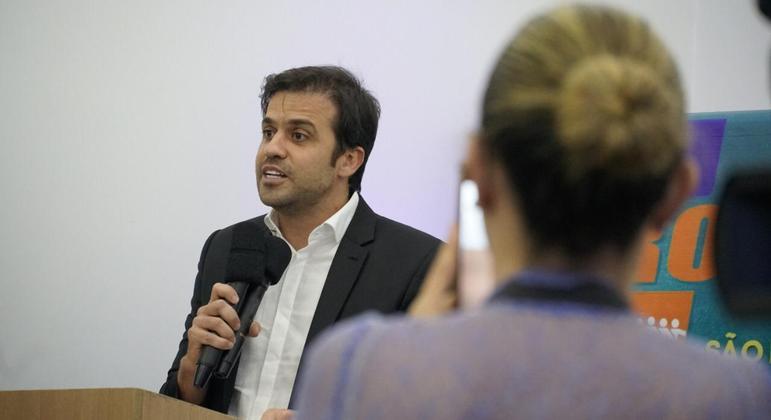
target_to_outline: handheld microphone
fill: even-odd
[[[267,257],[266,252],[266,244],[277,240],[285,246],[290,258],[291,254],[287,246],[281,239],[273,237],[267,230],[254,223],[243,222],[234,226],[230,252],[224,280],[235,289],[239,297],[239,303],[231,306],[238,312],[242,312],[249,300],[250,290],[257,290],[261,287],[265,288],[269,285],[266,280],[266,268],[270,266],[272,271],[275,275],[275,263],[266,263],[267,258],[276,258],[275,256]],[[222,350],[205,345],[198,361],[194,381],[194,385],[199,388],[204,387],[219,364],[223,354]],[[245,324],[247,333],[251,323],[251,319],[246,324],[241,317],[241,323],[242,329]],[[273,284],[279,280],[286,263],[283,267]],[[253,302],[251,318],[256,311],[256,307]],[[264,290],[255,304],[258,305]],[[277,245],[271,245],[269,249],[274,249]],[[272,254],[279,254],[278,250]]]
[[[221,361],[217,370],[214,375],[219,378],[225,378],[229,376],[234,365],[239,356],[246,337],[261,301],[268,286],[274,285],[279,281],[291,259],[291,252],[288,245],[280,238],[269,235],[265,238],[265,263],[264,282],[250,285],[243,305],[239,311],[240,327],[236,332],[236,339],[233,347],[227,351]]]

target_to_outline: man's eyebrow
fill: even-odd
[[[295,126],[304,126],[311,129],[315,131],[315,124],[311,120],[303,118],[294,118],[288,120],[288,124]]]
[[[315,125],[312,120],[304,118],[294,118],[287,121],[288,124],[295,126],[305,126],[311,129],[315,130]],[[263,125],[274,125],[277,123],[269,117],[265,117],[261,120]]]

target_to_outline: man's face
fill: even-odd
[[[277,92],[270,100],[262,124],[262,140],[256,158],[256,176],[259,195],[263,203],[276,209],[291,212],[301,212],[319,205],[324,205],[343,193],[342,198],[347,198],[347,178],[340,178],[335,167],[332,163],[332,157],[336,147],[336,140],[332,125],[336,117],[336,107],[324,94],[303,92]]]

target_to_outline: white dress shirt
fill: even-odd
[[[266,409],[273,408],[287,408],[307,336],[328,272],[341,240],[351,222],[359,201],[359,195],[354,192],[349,200],[341,209],[310,233],[307,247],[297,250],[291,247],[292,257],[280,281],[267,289],[255,317],[262,329],[258,337],[245,339],[229,413],[245,419],[259,420]],[[276,214],[272,211],[264,219],[267,226],[275,236],[284,239],[275,222]]]

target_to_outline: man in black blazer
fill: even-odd
[[[299,353],[325,328],[340,320],[368,310],[386,312],[405,311],[415,296],[439,244],[436,238],[375,214],[358,194],[365,164],[374,143],[379,115],[379,104],[348,71],[338,67],[303,67],[268,76],[262,93],[263,137],[256,159],[257,183],[261,201],[272,208],[271,214],[246,221],[269,228],[291,246],[294,255],[280,283],[295,282],[296,288],[317,290],[309,301],[317,302],[312,317],[293,325],[291,320],[287,328],[307,333],[304,343],[278,343],[277,348],[294,346]],[[161,393],[179,398],[223,412],[244,415],[250,411],[242,406],[253,404],[243,397],[231,404],[239,368],[238,363],[228,379],[212,379],[204,391],[194,387],[191,380],[203,344],[227,350],[234,337],[233,331],[240,321],[228,303],[235,303],[235,290],[220,283],[224,277],[233,230],[232,226],[213,233],[203,247],[185,332]],[[297,366],[281,360],[278,376],[295,378]],[[242,396],[265,391],[241,377]],[[302,261],[301,253],[310,253],[317,265],[292,270]],[[294,383],[290,380],[280,385],[284,396],[270,401],[285,401]],[[253,366],[265,362],[250,360],[245,375],[263,371]],[[251,352],[245,350],[242,357],[263,357],[265,353]],[[250,336],[257,336],[261,327],[255,323],[250,331]],[[287,408],[266,406],[264,400],[257,416],[266,408]],[[274,307],[287,301],[274,297]],[[326,244],[318,245],[320,236],[326,235]],[[328,267],[328,272],[319,272],[318,267]],[[270,324],[275,318],[261,318]],[[273,310],[286,313],[287,307]]]

